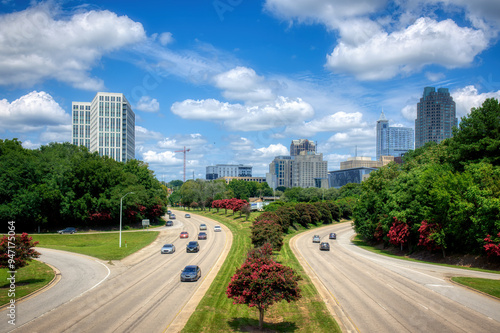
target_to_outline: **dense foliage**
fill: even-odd
[[[31,237],[26,233],[18,234],[13,234],[11,233],[3,236],[0,240],[0,268],[5,268],[11,271],[14,271],[25,266],[34,258],[38,258],[41,254],[34,249],[38,242],[33,242]]]
[[[265,311],[276,302],[285,301],[289,302],[297,300],[301,297],[301,291],[298,285],[298,281],[302,278],[292,269],[274,261],[270,254],[272,250],[269,244],[262,246],[262,249],[253,250],[248,254],[247,259],[240,268],[237,269],[228,286],[226,292],[227,296],[233,299],[233,304],[246,304],[250,307],[257,307],[259,311],[259,328],[262,330]]]
[[[92,227],[118,225],[120,210],[120,199],[129,192],[135,192],[123,199],[124,224],[132,224],[144,218],[148,218],[153,221],[163,214],[166,197],[166,188],[157,181],[147,164],[137,160],[121,163],[106,157],[101,157],[96,153],[89,153],[87,149],[67,143],[60,144],[52,143],[34,150],[25,149],[17,139],[0,141],[0,216],[0,220],[5,226],[7,221],[15,220],[19,231],[54,230],[65,226]]]
[[[431,143],[407,154],[402,165],[391,164],[372,173],[362,185],[362,191],[353,213],[355,230],[367,240],[377,242],[381,241],[406,248],[411,251],[420,248],[432,251],[441,250],[444,256],[446,252],[478,253],[485,249],[485,238],[500,233],[500,105],[496,99],[489,99],[484,102],[482,107],[473,109],[470,114],[462,119],[458,128],[454,130],[454,137],[439,144]]]

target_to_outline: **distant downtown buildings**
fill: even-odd
[[[72,102],[72,140],[73,144],[87,147],[92,152],[98,152],[100,156],[109,156],[117,161],[124,162],[135,158],[135,115],[130,104],[122,93],[114,93],[98,92],[95,96],[92,102]]]
[[[378,161],[383,156],[393,156],[398,157],[403,155],[408,151],[414,149],[414,131],[412,128],[402,127],[390,127],[389,122],[382,111],[380,118],[377,122],[376,131],[376,160]]]
[[[425,143],[433,141],[439,143],[445,139],[452,137],[452,128],[458,126],[458,121],[456,117],[456,105],[447,88],[439,88],[436,93],[435,87],[425,87],[422,97],[417,105],[417,118],[415,121],[415,149],[423,146]]]

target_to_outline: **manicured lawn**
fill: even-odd
[[[37,245],[41,247],[74,252],[91,256],[104,260],[119,260],[135,252],[148,245],[155,240],[159,233],[156,231],[140,231],[136,232],[122,232],[122,248],[119,247],[119,233],[105,233],[64,235],[54,234],[32,234],[33,240],[41,242]]]
[[[33,260],[26,266],[17,270],[15,277],[16,281],[15,294],[15,298],[18,299],[31,293],[41,288],[50,282],[54,277],[55,273],[50,267],[43,263],[35,260]],[[9,302],[11,298],[8,296],[10,287],[10,283],[7,279],[10,275],[7,269],[0,269],[0,306]]]
[[[453,281],[483,292],[496,297],[500,298],[500,280],[495,280],[479,278],[459,277],[452,277]]]
[[[206,294],[184,328],[181,332],[229,332],[251,331],[258,328],[258,309],[250,308],[246,305],[234,305],[231,299],[227,298],[225,292],[231,278],[244,261],[248,250],[252,247],[250,239],[250,230],[251,222],[244,222],[245,216],[240,218],[237,212],[233,217],[231,211],[225,214],[223,209],[219,213],[194,211],[194,213],[214,219],[229,227],[233,234],[233,244],[227,258]],[[299,283],[302,290],[302,297],[299,301],[290,303],[282,302],[274,305],[266,312],[264,320],[264,330],[283,332],[341,332],[337,324],[322,301],[314,286],[304,272],[288,246],[288,241],[292,235],[288,235],[283,248],[276,258],[280,262],[295,269],[304,279]],[[253,220],[260,213],[252,213],[249,220]]]

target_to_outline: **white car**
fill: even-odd
[[[207,230],[207,225],[205,224],[200,224],[200,225],[199,229],[202,230]]]
[[[219,225],[215,225],[217,226],[214,226],[214,232],[221,232],[222,230],[220,226]]]

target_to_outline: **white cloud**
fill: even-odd
[[[136,148],[143,142],[145,142],[149,140],[160,140],[163,136],[161,133],[149,130],[141,126],[135,125],[135,129]]]
[[[69,125],[47,126],[46,130],[40,134],[40,138],[41,142],[45,143],[54,142],[71,142],[72,132],[72,125],[68,124]]]
[[[145,38],[145,33],[142,25],[124,16],[118,16],[114,13],[107,11],[96,11],[80,12],[66,19],[56,17],[57,10],[47,3],[34,6],[23,11],[0,15],[0,39],[2,43],[0,50],[0,85],[9,86],[13,85],[28,86],[49,79],[55,79],[69,84],[79,89],[100,90],[104,88],[104,84],[101,79],[90,77],[90,71],[105,54],[131,44],[139,42]]]
[[[216,122],[221,121],[229,130],[238,131],[254,131],[265,130],[277,127],[293,124],[299,121],[312,117],[314,113],[312,106],[299,98],[293,99],[279,96],[274,102],[262,105],[248,106],[237,104],[224,103],[213,99],[201,100],[196,101],[189,99],[182,102],[177,102],[172,105],[171,110],[173,113],[185,119],[190,119],[210,121]]]
[[[352,128],[365,127],[366,123],[362,122],[362,113],[358,112],[348,113],[341,111],[319,119],[317,119],[298,125],[287,127],[286,132],[290,134],[299,133],[303,136],[312,136],[320,132],[333,132]]]
[[[331,154],[327,154],[323,156],[323,160],[327,161],[328,163],[328,170],[331,171],[333,170],[340,169],[340,162],[348,161],[347,160],[347,159],[352,156],[348,154],[341,154],[333,153]]]
[[[159,111],[160,105],[159,107],[159,102],[155,99],[148,96],[142,96],[135,107],[136,110],[147,112],[155,112]]]
[[[449,68],[463,67],[471,64],[476,55],[488,47],[488,41],[483,31],[460,27],[450,19],[439,22],[429,18],[420,18],[414,24],[403,30],[388,34],[384,32],[378,34],[365,43],[354,46],[348,45],[341,41],[327,58],[327,67],[337,73],[345,73],[354,74],[358,79],[369,80],[388,79],[401,74],[410,74],[418,71],[426,65],[436,64]]]
[[[263,77],[258,76],[253,69],[245,67],[236,67],[226,72],[219,74],[214,77],[215,84],[218,88],[223,89],[223,96],[228,99],[233,100],[238,100],[254,102],[275,100],[275,96]]]
[[[165,32],[159,35],[159,40],[161,45],[165,46],[168,44],[172,43],[174,40],[172,35],[173,34],[169,32]]]
[[[161,152],[157,152],[150,150],[144,153],[143,154],[143,160],[148,163],[153,164],[160,164],[164,165],[175,166],[182,165],[183,163],[183,159],[180,159],[175,157],[175,153],[170,151]]]
[[[275,156],[289,155],[289,151],[288,150],[284,145],[280,144],[272,144],[267,147],[265,147],[259,148],[254,150],[253,155],[257,157],[274,159]]]
[[[475,107],[476,108],[481,107],[484,101],[488,98],[493,98],[500,99],[500,91],[484,93],[479,94],[477,89],[474,86],[470,85],[463,88],[451,92],[452,97],[456,104],[456,114],[459,119],[464,116],[470,113],[471,108]]]
[[[6,99],[0,100],[0,131],[7,130],[21,132],[26,132],[39,130],[49,126],[67,125],[71,124],[71,119],[70,115],[66,113],[52,97],[52,96],[42,91],[40,92],[34,91],[10,103]]]
[[[335,149],[346,148],[364,147],[375,147],[376,138],[376,132],[374,128],[356,128],[343,132],[338,132],[331,136],[327,141],[328,147],[327,151],[334,151]]]
[[[412,105],[407,105],[401,109],[401,113],[405,119],[410,120],[415,120],[417,116],[417,108],[416,104],[410,104]]]
[[[228,142],[232,151],[238,151],[247,152],[252,150],[254,146],[253,142],[246,138],[232,135],[227,138]]]
[[[199,147],[205,145],[207,142],[205,138],[199,133],[193,133],[195,134],[183,135],[176,135],[172,137],[168,137],[158,142],[157,145],[159,148],[166,149],[170,149],[181,150],[185,147],[190,150],[192,147]]]
[[[432,82],[440,81],[444,79],[445,78],[445,74],[444,73],[440,73],[426,72],[425,75],[428,80]]]

